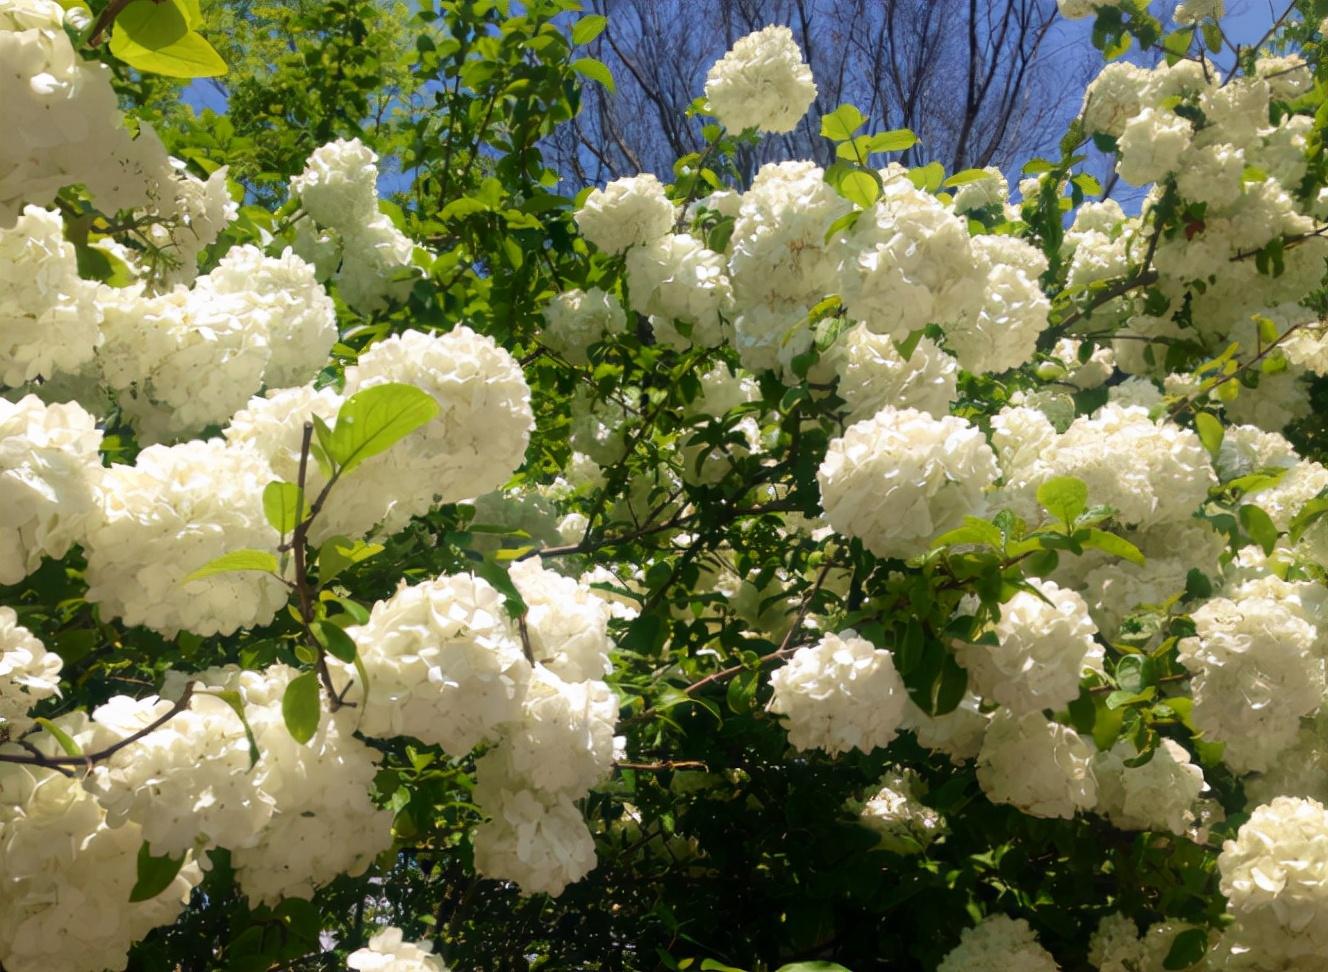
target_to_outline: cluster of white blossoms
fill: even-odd
[[[895,853],[907,854],[921,852],[945,832],[946,824],[940,813],[920,802],[918,796],[921,789],[921,783],[916,773],[908,769],[887,773],[880,782],[880,788],[858,809],[858,821],[878,835],[880,847]]]
[[[604,253],[619,254],[634,246],[647,244],[665,237],[671,232],[675,221],[675,208],[665,194],[663,186],[652,173],[612,181],[603,190],[593,189],[575,215],[577,225],[583,235]]]
[[[1218,860],[1222,893],[1227,896],[1229,913],[1237,920],[1229,935],[1248,949],[1268,968],[1308,968],[1312,965],[1272,964],[1322,960],[1328,952],[1328,847],[1328,811],[1316,800],[1280,796],[1254,810],[1233,839],[1225,842]]]
[[[1165,921],[1154,923],[1141,937],[1136,923],[1119,913],[1113,913],[1103,918],[1089,942],[1089,963],[1100,972],[1164,972],[1166,960],[1178,934],[1194,927],[1182,923]],[[1204,970],[1209,967],[1205,962],[1193,967]],[[1213,969],[1221,968],[1221,964],[1213,963]]]
[[[0,738],[16,739],[35,724],[29,716],[31,708],[40,700],[59,694],[59,673],[63,662],[57,654],[47,651],[42,642],[18,622],[18,616],[12,608],[0,606]]]
[[[0,584],[15,584],[38,566],[44,556],[62,557],[72,544],[83,542],[96,508],[96,493],[103,473],[98,452],[103,438],[92,417],[75,403],[46,405],[35,396],[28,395],[14,403],[0,398],[0,507],[6,512],[0,523]]]
[[[555,296],[543,309],[544,329],[541,334],[541,342],[574,365],[588,364],[587,347],[604,339],[606,335],[622,333],[627,327],[627,317],[617,298],[595,286],[585,291],[577,289],[564,292]]]
[[[976,926],[962,931],[958,945],[941,960],[936,972],[1007,972],[1014,969],[1020,972],[1059,972],[1059,968],[1052,955],[1039,944],[1031,928],[1024,919],[1012,919],[1004,915],[990,915]]]
[[[879,649],[850,629],[837,634],[826,634],[816,644],[797,649],[786,664],[771,675],[770,682],[774,693],[767,708],[772,712],[784,716],[791,743],[800,750],[819,749],[831,754],[857,749],[864,752],[889,744],[902,725],[907,695],[889,650]]]
[[[476,801],[489,817],[474,833],[476,866],[484,875],[516,882],[525,893],[557,893],[595,866],[593,837],[574,803],[609,774],[614,757],[618,699],[601,677],[608,671],[610,605],[589,588],[530,561],[514,566],[510,577],[530,609],[519,627],[512,619],[501,594],[485,581],[471,575],[445,576],[400,590],[375,606],[366,624],[348,628],[368,678],[367,699],[351,665],[339,664],[336,677],[342,683],[356,682],[349,696],[363,707],[359,730],[369,736],[408,735],[462,757],[482,742],[493,746],[477,764]]]
[[[1192,808],[1205,788],[1202,770],[1192,762],[1188,751],[1172,739],[1162,739],[1146,763],[1139,767],[1126,764],[1138,756],[1132,743],[1119,741],[1109,750],[1097,754],[1094,773],[1098,786],[1098,812],[1106,816],[1115,826],[1129,830],[1169,831],[1177,835],[1185,835],[1196,817]]]
[[[846,403],[845,423],[851,424],[868,419],[887,406],[914,409],[940,419],[947,415],[957,395],[958,364],[929,338],[921,338],[907,360],[902,356],[891,338],[875,333],[864,325],[857,325],[841,336],[828,353],[837,381],[836,392]]]
[[[11,972],[48,972],[52,969],[86,972],[125,969],[129,947],[157,926],[171,924],[181,913],[203,875],[197,863],[188,859],[166,888],[150,899],[131,903],[129,895],[137,880],[137,858],[144,839],[138,824],[128,821],[112,827],[94,796],[85,789],[77,775],[53,769],[0,761],[0,963]],[[57,729],[89,753],[112,741],[108,732],[90,723],[84,713],[75,711],[52,720]],[[49,758],[65,755],[56,737],[44,729],[26,736],[24,742]],[[0,745],[0,753],[26,755],[32,751],[10,743]]]
[[[886,407],[872,417],[850,426],[841,437],[831,441],[817,475],[826,517],[838,533],[858,538],[877,556],[906,558],[926,551],[933,537],[960,525],[965,515],[981,516],[986,510],[984,490],[995,482],[998,474],[996,459],[981,432],[963,419],[949,416],[937,419],[915,409]]]
[[[357,139],[340,139],[321,146],[311,154],[302,173],[291,180],[291,193],[306,215],[297,225],[295,251],[322,271],[320,279],[333,275],[339,292],[349,307],[366,315],[405,298],[413,285],[411,269],[415,246],[411,238],[398,229],[387,214],[378,211],[378,155]],[[304,225],[311,219],[318,228]]]
[[[448,968],[438,956],[432,954],[432,942],[406,942],[400,928],[389,927],[372,936],[367,946],[351,953],[347,959],[347,967],[358,972],[448,972]]]
[[[1093,809],[1097,799],[1097,785],[1093,772],[1094,745],[1069,727],[1048,721],[1041,712],[1030,712],[1021,716],[1002,708],[993,716],[987,729],[977,760],[977,778],[984,792],[993,802],[1011,804],[1030,816],[1069,818],[1079,811]]]
[[[705,94],[709,109],[723,126],[736,134],[750,128],[770,133],[785,133],[793,130],[816,98],[817,88],[789,27],[769,26],[740,38],[725,55],[710,68],[705,82]]]

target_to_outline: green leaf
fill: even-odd
[[[332,440],[332,429],[322,417],[315,414],[310,417],[315,436],[309,449],[325,478],[331,478],[334,472],[329,458]]]
[[[1117,683],[1123,691],[1130,693],[1140,693],[1153,684],[1155,676],[1155,665],[1149,657],[1142,655],[1126,655],[1117,662],[1115,675]]]
[[[821,135],[836,142],[841,142],[852,138],[856,131],[866,123],[867,119],[854,105],[845,103],[832,112],[823,116],[821,122]]]
[[[912,168],[908,172],[909,179],[918,190],[929,192],[934,192],[941,187],[944,177],[944,168],[941,163],[933,161],[925,165]]]
[[[724,964],[712,959],[707,958],[701,962],[700,969],[704,972],[745,972],[745,970]]]
[[[1115,534],[1096,528],[1089,528],[1087,539],[1080,541],[1084,547],[1090,547],[1095,548],[1138,565],[1144,565],[1145,557],[1139,549],[1129,541]]]
[[[341,474],[348,473],[369,458],[383,452],[400,440],[432,420],[439,411],[439,405],[433,397],[415,386],[399,383],[388,383],[367,388],[350,396],[340,407],[331,435],[328,451],[329,457],[337,466]]]
[[[276,556],[273,552],[251,549],[243,549],[224,554],[188,575],[182,582],[186,583],[217,574],[232,572],[255,571],[277,574],[279,569]]]
[[[822,961],[791,963],[780,967],[776,972],[850,972],[852,971],[837,963]]]
[[[1196,413],[1194,417],[1195,429],[1203,445],[1214,459],[1218,455],[1224,436],[1224,428],[1222,422],[1211,413],[1202,411]]]
[[[917,144],[919,140],[915,133],[908,129],[899,129],[874,134],[870,136],[869,144],[871,153],[884,152],[899,152],[908,150]]]
[[[864,209],[868,209],[875,203],[881,192],[879,178],[870,173],[863,171],[853,171],[844,174],[840,179],[837,187],[841,195],[846,199]]]
[[[589,43],[601,34],[607,25],[607,19],[604,15],[592,14],[580,18],[573,27],[570,36],[573,46],[581,46]]]
[[[354,640],[339,626],[327,621],[320,620],[313,623],[312,630],[315,638],[327,653],[340,660],[347,663],[353,662],[357,655],[357,650]]]
[[[295,528],[309,513],[308,504],[303,502],[302,490],[295,484],[282,481],[274,481],[267,484],[263,494],[263,507],[266,519],[283,537],[294,532]]]
[[[615,83],[609,68],[599,60],[587,57],[578,59],[571,62],[570,67],[575,71],[590,80],[596,81],[611,93],[616,91]]]
[[[142,72],[184,79],[224,75],[227,71],[226,64],[206,39],[191,27],[196,21],[197,3],[193,0],[134,0],[117,16],[109,45],[112,54],[132,67]]]
[[[1292,543],[1298,542],[1306,530],[1325,515],[1328,511],[1328,497],[1317,497],[1304,504],[1292,520],[1289,526],[1288,535]]]
[[[319,570],[319,584],[326,584],[347,568],[381,553],[385,548],[380,544],[368,543],[362,540],[353,540],[343,535],[336,535],[325,540],[319,549],[317,561]]]
[[[913,331],[901,342],[894,342],[897,351],[902,359],[906,362],[910,360],[913,353],[919,344],[921,339],[925,334],[925,329],[920,328]]]
[[[990,173],[981,168],[969,168],[956,173],[945,180],[943,186],[949,188],[953,188],[980,181],[990,177]]]
[[[74,757],[83,756],[83,751],[77,741],[57,725],[48,719],[36,716],[35,722],[54,738],[68,756]]]
[[[1036,498],[1047,512],[1063,521],[1067,526],[1072,525],[1076,518],[1087,509],[1088,490],[1086,484],[1080,479],[1070,476],[1059,476],[1046,481],[1037,489]]]
[[[313,737],[317,730],[321,715],[320,689],[316,673],[311,671],[298,676],[288,684],[282,699],[282,712],[285,724],[291,736],[300,744],[305,744]]]
[[[971,516],[965,516],[962,525],[937,537],[932,543],[933,549],[944,546],[971,544],[984,545],[999,549],[1003,543],[1002,533],[993,523]]]
[[[1240,507],[1239,512],[1240,523],[1247,533],[1263,550],[1266,555],[1271,554],[1276,545],[1279,533],[1277,528],[1267,513],[1257,506],[1247,504]]]
[[[240,719],[249,745],[250,770],[256,765],[261,755],[256,739],[246,715],[243,699],[239,692],[234,690],[218,690],[207,693],[213,695],[220,699],[230,706]]]
[[[184,862],[184,854],[177,858],[166,855],[158,857],[151,854],[148,843],[144,841],[140,847],[137,858],[137,879],[130,893],[129,901],[133,903],[145,901],[153,898],[165,891],[174,880]]]
[[[1202,928],[1190,928],[1177,935],[1163,961],[1163,968],[1169,970],[1183,970],[1199,962],[1205,956],[1208,946],[1208,931]]]

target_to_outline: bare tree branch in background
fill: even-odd
[[[819,137],[820,115],[850,101],[866,113],[874,129],[911,128],[922,141],[900,161],[910,164],[939,160],[951,171],[987,165],[1006,167],[1050,147],[1078,105],[1067,105],[1059,93],[1086,83],[1096,62],[1088,45],[1068,44],[1057,34],[1056,0],[592,0],[588,7],[608,17],[608,26],[590,50],[608,65],[618,83],[616,94],[588,84],[581,117],[550,140],[545,150],[551,165],[579,184],[598,183],[645,170],[667,177],[676,158],[703,148],[700,121],[683,119],[683,110],[703,92],[706,71],[739,37],[772,23],[789,25],[812,68],[819,90],[816,103],[794,132],[768,138],[738,161],[746,180],[766,161],[794,158],[831,162],[831,146]]]

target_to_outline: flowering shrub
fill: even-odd
[[[581,50],[607,23],[566,1],[419,4],[398,64],[382,61],[381,10],[350,0],[299,12],[291,59],[272,66],[261,132],[181,111],[159,79],[225,71],[197,3],[0,1],[0,321],[0,967],[8,971],[194,968],[431,972],[451,968],[843,970],[873,968],[1280,972],[1328,965],[1328,525],[1328,289],[1328,21],[1322,0],[1290,3],[1257,47],[1229,49],[1218,2],[1184,2],[1159,21],[1142,0],[1059,0],[1107,56],[1055,158],[1030,160],[1012,195],[1005,172],[900,165],[911,132],[874,132],[851,104],[821,116],[835,162],[775,161],[743,180],[744,147],[802,124],[818,90],[791,29],[773,25],[739,40],[697,91],[707,147],[676,165],[568,195],[542,163],[539,144],[578,111],[578,85],[613,81]],[[1127,212],[1087,170],[1090,146],[1141,192]],[[255,110],[254,89],[235,83],[235,112]]]

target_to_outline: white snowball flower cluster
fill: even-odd
[[[771,673],[770,682],[774,693],[767,709],[786,718],[790,742],[801,751],[818,748],[833,755],[856,748],[864,753],[889,744],[901,726],[907,694],[889,651],[879,649],[850,629],[837,634],[827,634],[815,644],[798,649],[784,666]]]
[[[1179,24],[1193,24],[1204,19],[1218,19],[1222,17],[1225,9],[1224,0],[1184,0],[1175,7],[1174,18]]]
[[[1193,673],[1194,724],[1214,740],[1225,743],[1223,760],[1239,773],[1266,769],[1282,749],[1294,742],[1301,717],[1312,714],[1319,707],[1325,692],[1325,663],[1317,643],[1319,631],[1313,621],[1287,597],[1269,596],[1273,590],[1253,590],[1246,596],[1212,598],[1192,614],[1197,634],[1180,642],[1180,662]]]
[[[910,770],[888,772],[882,779],[878,790],[858,810],[858,821],[878,835],[881,847],[892,852],[904,854],[920,852],[945,832],[946,824],[940,813],[920,802],[917,797],[921,784],[917,774]]]
[[[1317,801],[1280,796],[1254,810],[1247,822],[1240,827],[1235,839],[1226,841],[1218,859],[1221,892],[1228,897],[1228,911],[1235,917],[1237,934],[1265,961],[1312,959],[1320,963],[1328,958],[1328,854],[1328,810]]]
[[[1080,677],[1086,668],[1101,671],[1103,650],[1093,639],[1097,631],[1082,596],[1049,580],[1030,580],[1037,593],[1018,591],[1002,605],[1000,617],[993,627],[999,645],[955,642],[956,659],[969,673],[969,688],[976,693],[1018,714],[1060,708],[1078,696]]]
[[[64,224],[58,213],[28,205],[11,229],[0,228],[0,383],[15,387],[39,377],[50,378],[57,374],[76,372],[91,362],[100,339],[96,284],[79,278],[75,250],[64,238]]]
[[[653,242],[669,234],[673,228],[675,217],[674,206],[665,195],[663,186],[655,176],[648,173],[609,182],[603,190],[593,189],[575,215],[575,220],[583,236],[605,253],[618,254],[634,246]]]
[[[613,615],[610,604],[600,593],[579,581],[543,568],[536,557],[512,565],[508,572],[527,606],[527,622],[534,661],[558,676],[571,682],[599,679],[610,671],[608,621]]]
[[[95,510],[94,491],[103,475],[98,452],[103,434],[95,428],[94,419],[76,403],[45,405],[35,396],[27,395],[15,403],[0,398],[0,506],[5,512],[0,524],[0,584],[15,584],[38,566],[43,556],[62,557],[73,543],[82,543]]]
[[[850,424],[870,418],[887,405],[915,409],[939,419],[948,414],[956,395],[958,366],[953,358],[942,351],[936,343],[925,337],[920,339],[907,360],[902,357],[891,338],[873,332],[864,325],[857,325],[840,336],[827,355],[838,380],[837,393],[846,403],[846,423]]]
[[[404,382],[423,389],[437,400],[441,409],[432,421],[389,450],[365,462],[347,482],[349,494],[376,492],[393,498],[384,532],[403,526],[410,516],[422,514],[437,504],[455,502],[481,495],[501,486],[522,463],[534,424],[529,390],[518,362],[492,339],[461,324],[445,334],[433,335],[412,329],[379,342],[362,354],[356,364],[346,369],[345,395],[388,382]]]
[[[377,198],[378,156],[358,139],[340,139],[324,145],[311,154],[302,173],[291,180],[291,191],[309,217],[325,231],[322,238],[308,229],[297,235],[297,251],[312,263],[332,264],[336,258],[332,251],[340,250],[340,266],[335,278],[342,296],[352,309],[368,314],[387,306],[388,302],[404,300],[414,282],[407,271],[412,265],[415,243],[395,226],[389,216],[379,211]]]
[[[954,709],[942,715],[930,715],[909,700],[906,705],[902,727],[913,732],[921,746],[932,751],[945,754],[953,764],[960,765],[978,756],[990,717],[981,711],[981,700],[969,691]]]
[[[1192,807],[1205,787],[1202,769],[1192,762],[1188,752],[1174,740],[1163,738],[1147,763],[1137,767],[1127,766],[1125,761],[1138,756],[1134,748],[1128,741],[1119,741],[1110,750],[1098,753],[1094,768],[1098,789],[1098,811],[1108,817],[1116,827],[1131,830],[1164,830],[1182,836],[1188,831],[1195,817]]]
[[[145,448],[133,466],[115,465],[103,473],[96,491],[98,509],[88,528],[86,545],[88,600],[99,605],[104,615],[148,627],[170,637],[184,629],[200,635],[229,634],[243,627],[266,625],[287,602],[287,589],[277,577],[259,572],[227,572],[186,581],[190,574],[228,552],[241,549],[274,550],[279,539],[262,512],[262,492],[274,477],[268,464],[255,453],[216,439]]]
[[[995,458],[980,431],[962,419],[948,416],[938,420],[914,409],[884,408],[872,418],[850,426],[841,437],[831,441],[817,475],[826,517],[838,533],[861,539],[869,550],[881,557],[908,557],[925,551],[934,536],[959,525],[966,515],[982,515],[986,508],[982,491],[996,480],[998,471]]]
[[[573,364],[584,365],[588,363],[587,347],[609,336],[624,332],[627,326],[626,314],[616,297],[595,286],[585,291],[577,289],[567,291],[553,297],[543,310],[544,328],[540,338],[544,344]]]
[[[378,767],[378,753],[354,737],[357,716],[351,708],[322,713],[316,734],[305,745],[295,742],[285,724],[281,705],[285,688],[299,672],[285,665],[274,665],[263,671],[213,670],[197,676],[207,687],[239,692],[258,746],[260,762],[247,773],[257,800],[268,806],[264,824],[231,846],[231,859],[240,889],[253,901],[274,905],[283,898],[310,898],[315,889],[343,874],[359,875],[392,843],[392,812],[374,805],[370,792]]]
[[[59,680],[62,661],[59,655],[48,651],[40,640],[18,622],[17,613],[11,608],[0,605],[0,738],[16,739],[34,724],[28,713],[36,702],[59,694]]]
[[[636,312],[649,316],[656,340],[679,349],[690,346],[715,347],[724,342],[727,330],[726,319],[732,315],[732,292],[723,256],[708,249],[696,238],[685,234],[668,234],[628,251],[626,265],[631,306]],[[690,337],[679,332],[673,321],[690,325]]]
[[[977,778],[984,792],[992,802],[1010,804],[1031,816],[1069,818],[1079,811],[1092,809],[1097,799],[1097,786],[1093,771],[1094,747],[1069,728],[1047,720],[1039,711],[1018,715],[1006,710],[998,710],[991,720],[977,760]]]
[[[974,272],[986,279],[966,280],[966,286],[973,287],[978,303],[952,306],[949,316],[938,319],[945,327],[947,348],[955,354],[961,367],[973,373],[998,373],[1023,364],[1033,358],[1038,337],[1047,327],[1050,304],[1038,285],[1038,278],[1046,269],[1046,258],[1031,244],[1013,237],[984,235],[973,238],[970,245]]]
[[[735,133],[751,128],[770,133],[791,132],[817,97],[817,88],[789,27],[772,25],[741,38],[707,73],[705,94],[709,109],[725,128]]]
[[[1195,927],[1175,922],[1164,921],[1151,925],[1143,936],[1139,936],[1138,927],[1134,922],[1120,913],[1114,913],[1103,918],[1089,942],[1089,963],[1100,972],[1164,972],[1166,960],[1178,934]],[[1214,958],[1219,949],[1213,947],[1208,954],[1208,958]],[[1210,965],[1201,963],[1192,968],[1207,969]],[[1214,960],[1213,968],[1228,968]]]
[[[1038,943],[1032,930],[1024,919],[1013,919],[1003,915],[991,915],[974,927],[961,932],[959,945],[946,955],[937,968],[938,972],[1059,972],[1059,967],[1051,954]]]
[[[264,384],[274,387],[309,380],[324,362],[337,334],[334,306],[314,277],[313,268],[289,252],[278,258],[267,257],[252,245],[232,249],[208,275],[198,278],[190,289],[181,285],[162,295],[149,294],[142,284],[120,290],[103,289],[104,318],[98,361],[103,382],[117,394],[121,405],[135,421],[144,441],[172,441],[225,422]]]
[[[389,927],[371,936],[367,946],[351,953],[347,959],[347,967],[358,972],[448,972],[448,968],[438,956],[432,954],[433,945],[429,942],[406,942],[400,928]]]
[[[352,696],[362,703],[361,733],[370,736],[410,735],[460,757],[483,741],[495,741],[499,726],[520,719],[521,703],[532,670],[500,594],[488,582],[468,574],[442,577],[413,586],[403,586],[391,597],[374,605],[367,623],[346,630],[356,644],[369,681],[368,699],[361,699],[364,687],[357,684]],[[353,668],[342,664],[342,679],[354,679]]]
[[[0,149],[0,229],[12,227],[25,202],[47,204],[64,185],[84,184],[105,211],[147,205],[148,192],[168,167],[166,152],[156,136],[146,124],[136,141],[123,126],[108,66],[84,59],[74,48],[64,28],[65,10],[53,0],[3,0],[0,4],[0,62],[6,69],[0,79],[0,124],[11,135]]]
[[[129,899],[137,878],[137,857],[144,838],[136,823],[111,828],[93,796],[85,791],[77,777],[44,768],[0,762],[0,896],[0,963],[13,972],[48,972],[53,969],[84,972],[125,969],[130,946],[158,926],[169,925],[178,918],[203,875],[196,863],[187,860],[170,884],[156,897],[132,904]],[[105,733],[90,727],[83,713],[69,713],[52,721],[87,752],[107,742]],[[26,739],[46,756],[63,755],[63,748],[45,729]],[[5,752],[24,753],[16,745],[6,744]]]
[[[837,247],[841,258],[839,291],[849,318],[866,324],[871,330],[901,341],[926,324],[954,321],[974,314],[985,291],[986,263],[974,254],[966,221],[930,194],[916,189],[901,171],[886,179],[882,198],[842,237]]]

